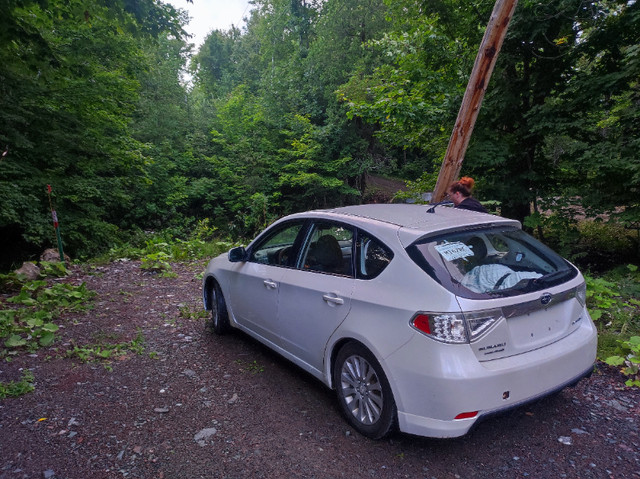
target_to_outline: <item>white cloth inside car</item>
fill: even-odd
[[[499,264],[487,264],[474,267],[472,270],[465,274],[461,281],[462,285],[471,290],[478,293],[484,293],[488,291],[506,289],[512,287],[522,280],[527,279],[538,278],[542,274],[535,272],[515,271],[505,265]]]

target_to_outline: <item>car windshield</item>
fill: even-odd
[[[497,228],[457,231],[425,237],[411,245],[407,250],[412,259],[424,270],[438,282],[455,294],[463,297],[477,299],[511,296],[544,289],[572,279],[577,275],[577,270],[553,251],[520,229],[513,227],[499,227]]]

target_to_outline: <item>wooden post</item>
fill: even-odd
[[[473,68],[441,168],[431,202],[433,203],[441,201],[444,197],[450,184],[457,180],[460,173],[465,154],[486,90],[511,19],[518,0],[497,0],[495,4],[475,61]]]

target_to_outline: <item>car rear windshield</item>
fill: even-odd
[[[455,294],[467,298],[478,299],[517,295],[543,289],[563,283],[575,277],[578,273],[573,266],[550,249],[523,231],[515,227],[497,227],[497,228],[456,231],[425,237],[412,244],[407,250],[411,258],[426,272],[442,285]]]

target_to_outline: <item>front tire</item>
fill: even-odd
[[[230,328],[227,308],[222,292],[218,284],[215,283],[211,291],[211,328],[214,333],[218,335],[224,335]]]
[[[372,439],[380,439],[386,436],[395,429],[397,421],[397,408],[387,379],[382,368],[372,353],[359,343],[347,343],[338,353],[333,371],[333,381],[340,407],[348,422],[361,434]]]

